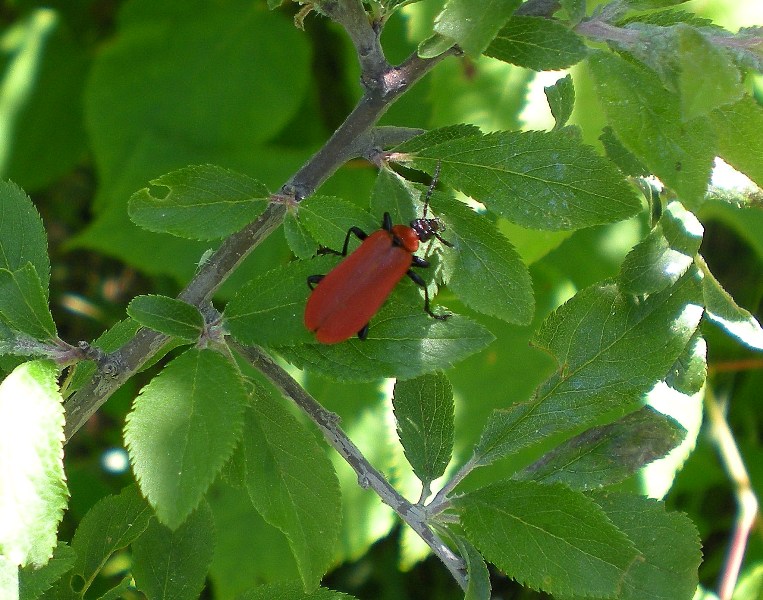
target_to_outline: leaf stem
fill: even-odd
[[[455,488],[477,465],[477,460],[475,456],[472,456],[445,484],[437,493],[431,501],[426,507],[429,515],[434,515],[446,509],[449,505],[449,501],[448,496]]]
[[[254,367],[265,375],[284,395],[295,403],[319,428],[328,442],[356,472],[359,484],[364,488],[370,488],[389,506],[422,538],[443,563],[462,588],[466,588],[465,566],[463,560],[455,554],[427,524],[427,513],[405,499],[386,479],[383,474],[372,466],[338,424],[338,417],[327,410],[309,394],[281,367],[276,363],[260,348],[253,346],[244,346],[234,342],[231,346]]]
[[[722,571],[718,592],[719,600],[731,600],[737,581],[750,533],[758,514],[759,503],[750,482],[749,476],[737,444],[720,403],[714,394],[709,384],[705,391],[705,404],[709,418],[711,435],[728,476],[734,487],[734,494],[737,502],[738,512],[727,558]]]

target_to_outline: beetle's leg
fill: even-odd
[[[387,231],[391,233],[392,231],[392,226],[393,228],[391,216],[389,212],[385,212],[383,216],[382,228]]]
[[[415,255],[411,258],[413,258],[412,262],[412,266],[424,268],[430,267],[430,263],[426,260]]]
[[[367,337],[369,328],[369,323],[367,323],[358,331],[357,336],[361,341],[365,341]]]
[[[364,231],[357,227],[353,225],[348,231],[346,236],[341,254],[343,256],[347,255],[348,246],[351,235],[355,235],[360,241],[365,240],[368,236]]]
[[[315,286],[316,285],[326,276],[324,275],[311,275],[307,277],[307,284],[310,289],[313,290]]]
[[[449,313],[437,314],[432,311],[430,307],[430,301],[426,283],[419,275],[411,270],[407,270],[406,274],[414,283],[423,288],[425,299],[424,308],[425,312],[433,318],[440,320],[445,320],[451,316]],[[419,267],[423,265],[415,265]]]

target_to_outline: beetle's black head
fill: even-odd
[[[447,246],[452,247],[452,244],[444,239],[438,234],[446,229],[444,225],[438,218],[420,218],[411,221],[410,226],[416,233],[421,242],[426,242],[433,237],[437,238],[442,243]]]

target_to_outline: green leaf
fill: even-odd
[[[689,121],[695,117],[707,115],[716,108],[739,101],[744,93],[740,72],[723,49],[717,47],[694,28],[684,24],[676,26],[680,66],[679,85],[681,104],[681,116],[684,121]]]
[[[455,247],[452,267],[449,271],[448,285],[467,306],[484,314],[494,316],[508,322],[523,325],[529,324],[534,314],[534,301],[532,285],[528,269],[511,243],[483,216],[478,215],[464,204],[438,194],[435,204],[443,214],[446,221],[454,223],[449,229],[447,237]]]
[[[561,483],[573,489],[586,490],[596,489],[618,483],[636,472],[645,465],[665,455],[682,442],[686,432],[677,422],[647,406],[626,416],[611,424],[592,428],[560,445],[515,475],[519,480],[533,480],[544,484]]]
[[[614,597],[618,593],[622,578],[639,556],[633,545],[623,533],[617,529],[598,506],[582,494],[559,485],[544,485],[528,481],[506,481],[488,486],[466,494],[454,501],[461,515],[461,521],[469,539],[484,556],[509,576],[525,586],[564,596]]]
[[[763,188],[763,136],[758,135],[763,128],[763,108],[751,96],[745,96],[737,103],[720,107],[712,112],[710,116],[713,127],[718,140],[718,152],[721,157],[735,168],[744,173]]]
[[[75,562],[76,555],[72,548],[63,542],[58,542],[51,558],[47,563],[38,569],[28,566],[19,571],[19,600],[35,600],[47,590],[68,571],[72,568]]]
[[[460,536],[453,536],[460,553],[467,566],[468,580],[464,600],[490,600],[492,596],[489,572],[483,558],[470,542],[466,539]]]
[[[641,600],[648,598],[671,600],[692,600],[699,580],[697,571],[702,559],[699,536],[695,526],[685,514],[666,512],[663,503],[643,497],[621,493],[597,493],[590,496],[604,511],[613,524],[630,539],[640,554],[640,559],[632,563],[624,577],[617,598],[624,600]]]
[[[693,268],[673,286],[644,300],[624,294],[613,284],[596,285],[583,290],[549,316],[535,336],[534,344],[550,353],[557,360],[558,370],[539,387],[531,400],[508,408],[494,411],[487,423],[475,451],[476,464],[483,465],[541,441],[552,435],[569,432],[579,427],[593,424],[596,419],[614,410],[633,410],[653,386],[664,377],[687,345],[698,325],[702,314],[698,274]]]
[[[627,4],[631,6],[633,9],[642,10],[648,10],[681,4],[689,0],[627,0]]]
[[[241,229],[259,215],[266,206],[269,192],[263,184],[246,176],[224,168],[212,165],[186,167],[151,180],[152,185],[162,188],[160,197],[148,187],[133,194],[129,201],[128,209],[131,220],[141,227],[150,231],[173,234],[179,237],[201,240],[210,240],[222,238]]]
[[[295,347],[279,347],[277,351],[297,367],[314,371],[337,381],[370,381],[384,377],[411,378],[430,372],[447,368],[486,347],[494,338],[490,332],[471,320],[457,315],[451,316],[446,322],[433,319],[421,311],[421,305],[404,304],[394,292],[392,300],[387,303],[372,320],[367,339],[363,341],[353,338],[340,344],[326,345],[317,343]]]
[[[0,267],[0,314],[7,324],[12,328],[27,334],[39,340],[53,340],[57,338],[57,330],[48,306],[48,297],[35,267],[31,263],[27,263],[14,272]]]
[[[306,593],[299,582],[278,582],[256,587],[237,597],[237,600],[271,600],[275,599],[282,600],[353,600],[353,596],[325,588],[320,588]]]
[[[698,255],[697,263],[703,274],[702,287],[707,318],[724,330],[727,334],[753,349],[758,350],[763,350],[763,329],[757,319],[747,310],[739,306],[718,281],[709,269],[703,258]]]
[[[421,216],[417,211],[416,201],[420,198],[420,191],[410,182],[388,168],[382,168],[379,172],[373,187],[370,204],[373,215],[383,215],[385,211],[390,213],[394,223],[402,223],[407,224]]]
[[[138,588],[153,600],[196,600],[201,593],[213,555],[215,534],[212,514],[207,504],[203,501],[177,530],[173,531],[154,520],[132,545],[133,555],[132,571]]]
[[[684,121],[680,119],[680,98],[665,89],[657,75],[634,63],[628,62],[612,54],[597,52],[589,57],[589,64],[600,100],[609,123],[622,143],[670,188],[674,189],[683,203],[689,205],[699,203],[704,196],[709,178],[715,153],[715,138],[712,128],[706,119],[700,118]]]
[[[572,78],[569,73],[564,77],[559,79],[552,85],[544,87],[544,91],[552,114],[555,120],[554,130],[558,130],[565,126],[571,115],[574,108],[575,96],[575,92]]]
[[[454,47],[455,46],[455,42],[452,38],[435,33],[431,36],[423,40],[418,44],[417,53],[420,58],[427,59],[435,58]]]
[[[38,567],[48,562],[56,546],[56,532],[67,504],[68,495],[63,467],[64,411],[57,383],[58,369],[52,362],[39,360],[24,363],[15,368],[0,384],[0,507],[2,522],[0,529],[0,553],[15,566],[33,565]]]
[[[309,261],[297,261],[277,268],[253,279],[241,287],[227,305],[224,314],[225,323],[231,334],[238,340],[246,344],[279,345],[288,345],[300,342],[306,343],[313,339],[304,324],[304,309],[310,290],[307,284],[307,276],[326,273],[338,263],[339,259],[334,256],[321,256]]]
[[[692,395],[698,393],[704,385],[707,377],[707,344],[698,330],[682,353],[678,358],[665,379],[665,383],[673,389],[685,395]]]
[[[267,522],[283,531],[286,536],[297,563],[304,587],[308,591],[316,588],[334,560],[341,519],[341,499],[337,477],[324,449],[320,446],[314,434],[306,430],[285,408],[282,400],[266,389],[257,388],[252,396],[251,406],[246,410],[243,449],[246,460],[246,485],[253,504]]]
[[[423,483],[425,488],[444,473],[451,459],[454,439],[454,413],[453,390],[445,374],[438,372],[413,379],[396,381],[394,389],[393,403],[398,435],[406,456],[416,475]]]
[[[299,258],[304,259],[308,258],[314,255],[318,249],[318,245],[315,240],[311,237],[304,227],[292,212],[287,212],[284,221],[284,233],[288,244],[293,253]]]
[[[73,571],[84,579],[83,591],[87,590],[110,556],[116,551],[127,546],[140,536],[147,527],[153,515],[151,508],[141,495],[134,484],[123,488],[119,495],[107,496],[95,504],[82,519],[72,539],[72,548],[77,555]]]
[[[66,7],[54,8],[49,5],[26,5],[4,29],[3,39],[5,55],[3,74],[4,103],[2,113],[2,125],[5,136],[1,170],[2,176],[11,179],[29,190],[39,190],[60,180],[80,164],[87,144],[82,112],[82,89],[87,73],[90,53],[82,39],[80,27],[69,20]],[[77,35],[69,28],[78,28]]]
[[[38,276],[45,300],[47,304],[50,273],[50,266],[47,250],[47,236],[40,215],[30,199],[19,186],[10,181],[0,181],[0,268],[14,272],[31,263]]]
[[[649,174],[649,171],[639,159],[622,144],[611,127],[608,125],[604,127],[599,139],[604,147],[605,152],[608,158],[617,165],[624,174],[636,177],[643,177]]]
[[[565,69],[584,59],[587,54],[587,49],[581,37],[557,21],[541,17],[523,16],[512,16],[490,44],[484,54],[505,62],[537,71],[551,71]]]
[[[415,153],[428,148],[454,140],[481,135],[480,129],[477,126],[469,124],[458,124],[427,131],[395,147],[395,153]],[[400,158],[398,155],[394,158]]]
[[[615,167],[590,148],[562,132],[500,132],[481,136],[463,137],[428,147],[407,158],[414,167],[433,172],[437,164],[441,163],[441,180],[482,202],[491,210],[518,224],[535,229],[573,229],[620,220],[636,214],[641,205]]]
[[[569,23],[572,25],[576,25],[585,17],[586,11],[586,0],[560,0],[560,4],[567,14]]]
[[[191,341],[197,340],[204,330],[204,319],[197,308],[177,299],[159,295],[142,295],[133,299],[128,306],[127,312],[130,317],[142,325],[168,335]]]
[[[217,482],[207,500],[213,512],[216,526],[216,545],[210,572],[210,579],[216,594],[223,598],[235,598],[242,592],[265,581],[299,580],[299,572],[286,538],[282,532],[265,522],[253,506],[246,489],[235,489]],[[246,564],[248,568],[242,569],[242,564]]]
[[[160,521],[172,529],[177,529],[197,506],[213,480],[233,451],[241,429],[243,411],[247,398],[238,370],[226,357],[214,351],[192,349],[175,358],[142,390],[126,420],[124,435],[136,478],[142,491],[154,508]]]
[[[326,196],[312,196],[300,203],[299,212],[299,219],[311,236],[321,245],[336,251],[341,251],[348,232],[351,227],[358,227],[368,233],[380,228],[381,216],[377,219],[356,205],[341,198]],[[358,241],[353,236],[351,239]]]
[[[463,51],[472,56],[476,56],[482,53],[488,46],[499,30],[520,4],[520,0],[448,0],[443,10],[436,18],[434,28],[435,32],[455,41]]]
[[[99,597],[98,600],[121,600],[124,598],[125,594],[130,588],[134,588],[133,583],[133,577],[131,573],[126,576],[115,586]]]
[[[672,201],[666,208],[657,224],[642,241],[629,252],[622,264],[620,276],[620,286],[624,292],[634,294],[649,294],[661,291],[673,284],[690,268],[701,243],[704,229],[698,219],[677,201]]]
[[[282,15],[267,12],[245,0],[226,0],[214,3],[179,0],[156,3],[144,0],[124,4],[118,14],[118,34],[97,52],[85,92],[85,114],[101,185],[107,189],[121,180],[125,170],[156,173],[157,158],[165,165],[170,155],[197,156],[222,151],[233,157],[274,137],[302,106],[309,79],[309,51],[307,39]]]

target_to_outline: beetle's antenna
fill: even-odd
[[[425,196],[423,214],[422,218],[426,218],[430,199],[439,177],[441,166],[441,162],[442,161],[438,160],[433,175],[432,180]]]

